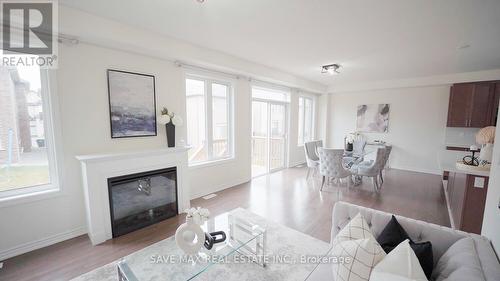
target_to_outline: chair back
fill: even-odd
[[[317,148],[324,146],[322,140],[317,140],[315,141],[305,142],[304,144],[305,156],[308,167],[311,167],[311,165],[315,165],[311,162],[315,162],[319,161],[319,157],[317,153]]]
[[[384,167],[385,163],[385,159],[386,149],[383,147],[378,147],[376,151],[376,156],[374,161],[369,161],[371,162],[366,161],[354,166],[351,170],[354,173],[358,175],[365,176],[374,176],[379,175],[379,174],[382,170]],[[367,163],[369,164],[364,164]]]
[[[344,178],[352,174],[342,166],[342,162],[344,151],[343,149],[331,149],[319,148],[318,150],[320,162],[319,169],[320,175],[327,177],[338,178]]]
[[[385,167],[386,166],[390,156],[390,154],[392,150],[392,146],[390,145],[386,146],[385,147],[384,164],[383,166]]]
[[[363,152],[367,142],[366,141],[365,139],[361,138],[354,140],[353,145],[353,153],[356,154],[361,155]]]
[[[372,169],[375,174],[379,174],[383,169],[385,165],[386,149],[385,147],[378,147],[376,153],[376,157],[373,163],[372,168]]]

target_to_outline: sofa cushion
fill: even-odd
[[[432,244],[434,266],[441,256],[453,243],[462,238],[467,237],[468,233],[454,230],[449,228],[396,215],[395,216],[399,222],[414,242],[418,243],[431,240]],[[355,205],[345,202],[337,202],[334,207],[332,219],[332,241],[340,230],[350,218],[352,218],[359,213],[363,215],[371,230],[374,236],[378,236],[391,219],[392,215],[388,213],[360,206]]]
[[[377,238],[377,241],[386,252],[388,253],[402,242],[407,239],[411,240],[409,236],[402,226],[398,222],[394,215],[392,215],[391,219],[385,227]]]
[[[335,244],[337,242],[347,241],[357,239],[362,239],[371,238],[375,239],[372,234],[369,226],[363,216],[359,212],[353,219],[348,222],[336,236],[332,244]]]
[[[332,263],[332,272],[335,280],[352,281],[364,281],[368,280],[374,266],[386,256],[384,251],[377,242],[371,233],[365,220],[361,214],[358,214],[340,231],[333,242],[332,255],[338,257],[345,257],[346,263]]]
[[[408,238],[406,239],[392,250],[385,258],[373,268],[369,281],[427,281],[427,278],[413,250],[410,246]]]
[[[377,238],[377,240],[382,247],[386,253],[389,253],[401,243],[406,240],[409,240],[409,244],[418,258],[420,264],[424,271],[427,278],[430,278],[432,273],[434,264],[433,261],[433,257],[432,246],[431,242],[415,243],[409,236],[403,227],[399,223],[395,216],[392,215],[391,219],[385,227]]]
[[[442,255],[457,241],[465,237],[469,237],[474,240],[474,244],[479,256],[479,261],[485,277],[487,281],[496,281],[500,280],[500,264],[491,243],[486,237],[449,228],[396,215],[399,222],[409,235],[415,242],[428,241],[432,242],[433,257],[435,266]],[[378,236],[391,218],[391,214],[341,201],[335,203],[332,219],[332,241],[349,219],[361,212],[371,229],[373,235]]]
[[[496,281],[500,280],[500,262],[494,250],[490,241],[486,238],[482,236],[471,234],[471,237],[474,241],[474,245],[478,254],[480,263],[486,279],[488,281]]]
[[[458,281],[468,281],[472,280],[483,281],[485,279],[474,243],[473,239],[468,237],[459,240],[448,249],[439,260],[433,273],[433,279],[437,281],[455,280]]]

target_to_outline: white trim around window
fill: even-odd
[[[57,83],[56,78],[56,72],[53,70],[41,70],[40,75],[43,116],[45,143],[45,147],[47,147],[47,156],[49,164],[49,173],[50,183],[48,184],[17,188],[4,191],[0,191],[0,208],[54,197],[62,195],[62,176],[63,174],[61,170],[62,150],[61,142],[62,138],[59,114],[59,109],[56,88]]]
[[[202,81],[204,84],[204,103],[205,117],[204,132],[206,155],[206,159],[199,161],[189,161],[189,168],[197,168],[216,165],[226,163],[234,160],[235,155],[234,148],[234,84],[231,80],[212,76],[202,75],[194,73],[187,73],[185,76],[185,81],[190,80]],[[214,121],[213,100],[212,85],[221,85],[226,87],[226,110],[227,126],[226,130],[227,136],[227,155],[218,156],[214,155]],[[187,139],[188,145],[191,145],[192,140],[189,139],[189,126],[187,122],[188,137]],[[186,119],[190,118],[187,112],[188,103],[186,99]]]
[[[297,135],[298,137],[297,144],[299,147],[303,146],[305,142],[312,141],[315,135],[315,119],[316,97],[311,95],[307,95],[301,94],[298,98],[298,130]],[[310,109],[308,112],[306,109],[306,105],[308,102],[310,105]],[[307,134],[305,133],[308,126],[309,128],[309,133]],[[300,105],[302,100],[302,106]]]

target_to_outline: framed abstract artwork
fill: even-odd
[[[157,136],[155,88],[155,77],[152,75],[109,69],[107,71],[111,134],[112,138],[140,137],[147,136]]]
[[[368,105],[364,104],[357,107],[357,122],[356,126],[358,132],[365,132],[386,133],[388,132],[389,120],[390,104],[372,104]]]

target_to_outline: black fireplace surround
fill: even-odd
[[[112,229],[112,236],[117,237],[177,215],[178,211],[177,178],[176,167],[163,169],[110,178],[108,180],[108,187]]]

